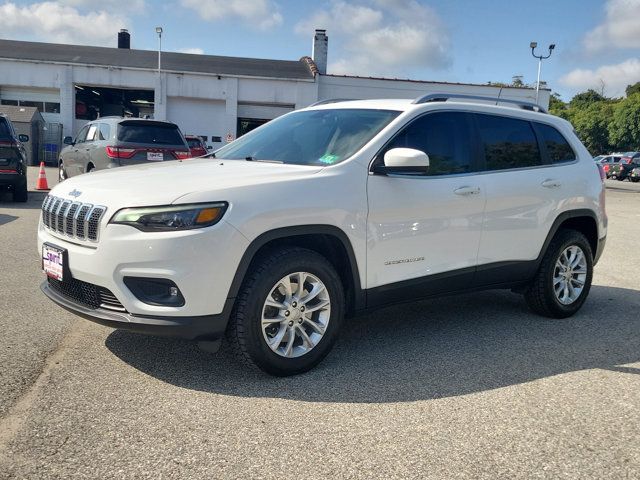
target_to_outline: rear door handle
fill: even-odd
[[[463,186],[454,190],[454,193],[458,195],[467,196],[472,195],[476,195],[480,193],[480,189],[479,187],[467,186]]]
[[[561,187],[562,184],[559,181],[551,179],[546,179],[548,180],[543,181],[541,185],[546,188],[557,188]]]

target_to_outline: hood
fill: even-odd
[[[216,198],[216,192],[228,191],[240,187],[293,180],[306,177],[321,171],[323,167],[291,165],[239,160],[209,159],[173,161],[137,165],[93,172],[74,177],[59,184],[50,191],[52,195],[76,201],[115,208],[171,204],[175,202],[180,203],[179,199],[192,193],[211,194],[211,200],[229,200],[225,198]]]

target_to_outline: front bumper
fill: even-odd
[[[172,317],[160,316],[137,315],[112,311],[101,308],[93,309],[75,302],[53,290],[46,281],[41,284],[41,291],[50,299],[67,310],[90,321],[113,328],[124,329],[145,334],[176,337],[191,340],[213,340],[222,337],[225,331],[229,315],[230,308],[225,308],[222,314],[198,316],[176,316]]]

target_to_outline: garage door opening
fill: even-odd
[[[122,89],[99,87],[87,85],[75,85],[76,104],[75,111],[75,119],[91,121],[100,117],[111,116],[136,117],[152,117],[154,112],[154,90]]]

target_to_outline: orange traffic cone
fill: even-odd
[[[49,190],[45,170],[45,166],[44,162],[40,162],[40,168],[38,178],[36,184],[36,190]]]

